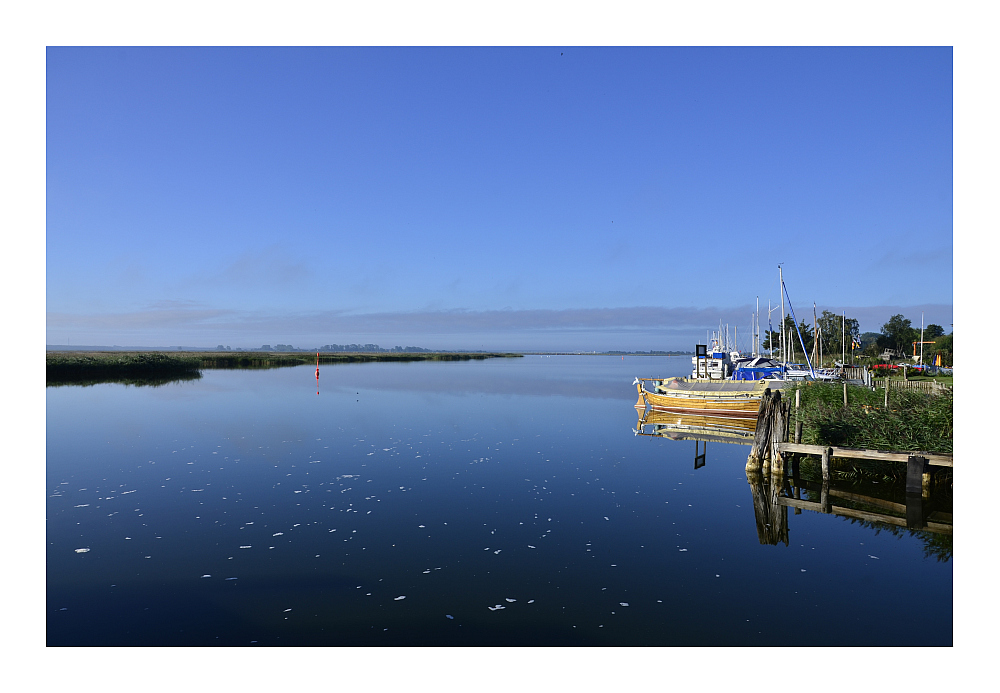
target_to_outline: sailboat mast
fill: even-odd
[[[768,305],[768,313],[769,335],[768,339],[769,343],[769,357],[773,357],[773,336],[771,328],[770,330],[771,325],[770,320],[770,316],[772,311],[770,303],[770,299]]]
[[[922,366],[923,347],[924,337],[924,313],[922,310],[921,317],[921,331],[920,342],[921,340],[920,349],[920,365]]]
[[[814,301],[813,313],[814,317],[813,329],[814,346],[813,350],[814,354],[814,360],[818,353],[819,359],[818,361],[821,368],[822,366],[822,343],[821,334],[816,315],[816,305]]]
[[[787,359],[786,352],[785,326],[784,311],[784,294],[781,264],[778,265],[779,273],[779,301],[781,305],[781,353],[783,370],[784,372]]]

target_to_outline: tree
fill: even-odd
[[[953,365],[953,334],[941,335],[934,339],[934,344],[929,346],[925,345],[924,356],[924,362],[927,364],[933,364],[937,356],[941,355],[941,365],[949,367]]]
[[[879,347],[883,349],[894,349],[907,354],[912,348],[912,342],[919,340],[919,331],[912,328],[910,320],[905,318],[902,314],[897,314],[890,317],[889,321],[882,326]]]
[[[943,336],[945,333],[942,326],[935,324],[928,324],[924,330],[924,340],[929,341],[934,340],[938,337]]]
[[[777,331],[766,330],[764,334],[764,338],[761,346],[762,350],[773,351],[777,351],[780,347],[780,333]]]
[[[842,334],[846,334],[846,347],[843,352],[850,353],[852,341],[861,339],[859,323],[858,319],[848,318],[824,310],[817,321],[821,334],[821,343],[824,354],[832,355],[838,358],[842,351]]]

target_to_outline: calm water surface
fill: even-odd
[[[633,377],[681,375],[690,370],[689,357],[529,357],[476,362],[336,365],[322,368],[319,396],[312,366],[256,371],[206,370],[200,380],[149,388],[111,384],[47,389],[47,640],[52,645],[950,645],[952,641],[952,563],[922,535],[789,508],[787,543],[763,544],[745,468],[748,447],[708,442],[705,466],[694,469],[695,442],[637,435]]]

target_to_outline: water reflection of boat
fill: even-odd
[[[728,418],[690,414],[680,414],[652,409],[641,411],[637,426],[634,430],[635,435],[659,436],[673,440],[693,440],[748,445],[752,443],[756,428],[756,418]]]
[[[635,378],[634,383],[640,398],[639,403],[657,410],[679,414],[689,414],[733,418],[750,418],[756,420],[761,400],[766,389],[784,385],[771,380],[748,381],[689,379],[684,378],[650,379]],[[650,383],[652,390],[646,389],[645,383]]]

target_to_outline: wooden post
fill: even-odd
[[[788,402],[781,402],[781,391],[775,391],[772,396],[773,410],[773,415],[770,457],[770,467],[768,471],[773,475],[784,476],[784,460],[778,449],[778,443],[785,442],[787,426],[788,410]]]
[[[884,396],[884,405],[885,409],[888,409],[888,403],[889,381],[888,375],[885,379],[885,383],[884,385],[885,389]]]
[[[824,482],[828,482],[830,479],[830,455],[831,451],[830,448],[824,448],[821,455],[821,464],[822,478]]]
[[[845,408],[848,406],[848,401],[847,384],[845,381],[843,384],[843,404]]]
[[[933,468],[928,465],[927,469],[922,476],[922,489],[921,493],[924,498],[930,498],[931,487],[933,478]]]
[[[928,467],[926,458],[919,456],[909,455],[907,462],[906,491],[909,494],[921,494],[923,487],[923,476],[928,471]]]
[[[791,459],[792,475],[794,480],[798,481],[800,474],[800,469],[799,465],[801,457],[801,454],[792,454]],[[796,496],[797,498],[800,496]]]
[[[820,501],[822,512],[827,513],[831,512],[829,497],[829,481],[825,478],[822,484]]]
[[[802,438],[802,433],[803,423],[800,421],[796,421],[795,427],[794,442],[800,445]]]
[[[800,397],[801,391],[797,388],[796,387],[795,396],[795,408],[796,412],[799,410],[800,406]]]
[[[761,468],[761,464],[769,452],[771,419],[772,392],[769,387],[764,393],[759,408],[754,439],[746,466],[746,472],[756,471]]]

